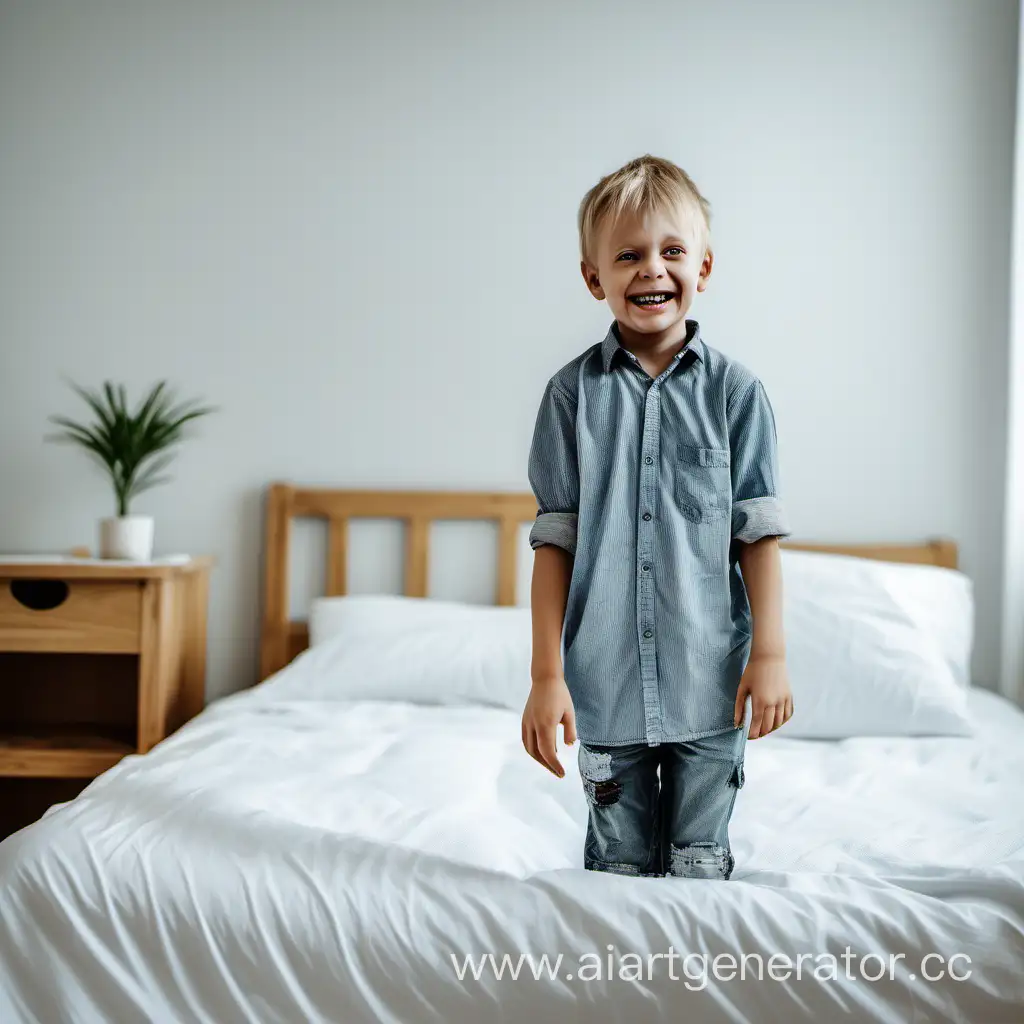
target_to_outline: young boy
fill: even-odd
[[[744,743],[780,728],[794,712],[784,661],[779,538],[789,534],[777,487],[775,422],[764,387],[747,368],[703,342],[697,322],[685,317],[696,295],[706,288],[713,264],[708,203],[685,172],[670,162],[646,155],[603,178],[584,197],[578,218],[583,276],[594,298],[607,301],[615,318],[605,338],[558,371],[544,389],[529,459],[529,479],[540,508],[530,536],[535,558],[532,592],[533,638],[532,687],[522,720],[526,751],[560,778],[565,774],[555,752],[558,723],[569,745],[580,735],[579,764],[590,809],[584,857],[586,869],[623,874],[729,879],[734,863],[727,831],[737,791],[743,784]],[[749,733],[744,710],[750,697]]]

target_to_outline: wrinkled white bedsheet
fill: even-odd
[[[568,778],[550,777],[522,752],[518,715],[507,711],[364,702],[345,704],[279,698],[274,681],[219,702],[145,757],[129,757],[93,783],[83,795],[0,845],[0,1022],[289,1022],[666,1021],[709,1022],[825,1020],[1024,1020],[1024,713],[990,692],[971,692],[974,738],[796,741],[777,734],[747,746],[746,777],[730,831],[737,866],[731,882],[624,878],[580,870],[587,807],[571,750],[562,752]],[[562,958],[552,977],[535,978],[525,959],[517,980],[490,970],[460,979],[454,965],[484,954]],[[717,954],[748,955],[743,981],[736,966]]]

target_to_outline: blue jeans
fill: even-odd
[[[687,742],[646,745],[610,746],[580,745],[578,759],[590,810],[583,865],[589,870],[631,875],[670,875],[693,878],[727,880],[735,866],[727,831],[738,790],[744,783],[743,766],[747,729],[746,725],[726,733]]]

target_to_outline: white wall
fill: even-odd
[[[1008,398],[1003,582],[1002,655],[999,689],[1024,705],[1024,287],[1020,286],[1024,279],[1024,133],[1021,129],[1021,120],[1024,115],[1024,78],[1017,76],[1017,110],[1013,178],[1013,234],[1011,260],[1011,296],[1010,353],[1008,376]],[[1024,55],[1024,26],[1018,26],[1018,67]]]
[[[139,502],[159,518],[159,548],[214,553],[210,695],[220,695],[253,679],[256,652],[262,486],[276,478],[340,486],[526,489],[525,460],[537,402],[547,374],[604,334],[609,314],[587,295],[577,269],[575,209],[597,176],[645,150],[676,159],[690,170],[716,207],[717,264],[711,290],[696,309],[709,342],[743,360],[764,378],[777,412],[786,498],[799,537],[826,540],[905,540],[952,535],[978,588],[977,677],[988,684],[998,677],[1006,408],[1010,189],[1017,19],[1015,2],[951,0],[634,5],[593,0],[503,3],[68,2],[0,0],[0,548],[27,552],[87,542],[111,503],[103,477],[75,451],[42,443],[49,413],[79,411],[61,376],[92,384],[112,376],[136,390],[163,376],[223,407],[179,457],[173,483]]]

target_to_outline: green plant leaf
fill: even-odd
[[[105,381],[103,385],[103,389],[107,407],[114,421],[123,418],[124,413],[119,406],[117,392],[114,385],[110,381]]]
[[[131,484],[130,497],[133,497],[161,483],[167,482],[170,478],[158,475],[169,466],[173,460],[173,454],[166,454],[162,456],[153,457],[144,468],[140,469]]]
[[[97,393],[89,391],[77,385],[72,385],[81,398],[90,406],[103,428],[108,432],[114,428],[114,419],[110,411],[104,404],[102,397]]]
[[[166,400],[163,396],[165,388],[165,382],[159,382],[152,390],[143,403],[137,416],[140,433],[143,438],[148,437],[153,423],[159,422],[164,418],[166,407]]]
[[[151,477],[147,476],[133,485],[131,496],[133,498],[147,490],[159,485],[167,483],[172,479],[170,476],[155,476]]]
[[[65,427],[65,432],[56,436],[52,439],[61,442],[78,444],[98,456],[108,467],[113,468],[116,463],[116,453],[107,439],[97,432],[81,426],[70,421],[63,421],[55,416],[54,420],[57,424]]]
[[[174,443],[178,440],[184,425],[195,419],[208,414],[209,410],[203,409],[197,409],[189,411],[184,411],[180,408],[169,413],[167,420],[156,425],[151,434],[154,445],[164,447]]]

